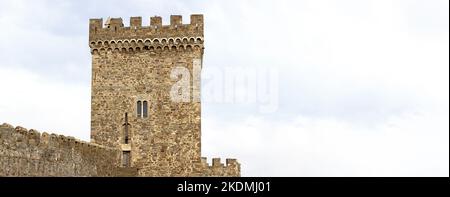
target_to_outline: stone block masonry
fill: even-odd
[[[130,27],[124,27],[122,18],[109,18],[103,26],[103,19],[91,19],[89,33],[92,61],[91,140],[96,143],[110,147],[115,147],[123,149],[127,165],[143,169],[153,169],[140,171],[140,175],[144,176],[171,175],[183,175],[192,170],[188,164],[200,161],[201,153],[201,104],[197,102],[175,102],[170,99],[170,90],[174,83],[170,76],[173,69],[181,64],[193,73],[193,60],[202,60],[203,54],[203,15],[191,15],[191,24],[182,24],[182,16],[171,16],[171,25],[162,25],[162,17],[151,17],[151,26],[142,26],[141,17],[131,17],[130,22]]]
[[[133,177],[142,174],[151,174],[155,176],[194,176],[198,177],[207,176],[240,176],[240,164],[234,159],[227,159],[225,164],[220,162],[220,158],[214,158],[212,165],[207,163],[206,158],[202,157],[200,162],[195,162],[189,165],[190,171],[185,173],[173,174],[161,171],[151,168],[138,169],[133,167],[121,167],[121,150],[102,146],[97,144],[86,142],[70,137],[55,134],[41,133],[32,129],[28,130],[20,126],[14,127],[5,123],[0,126],[0,176],[8,176],[12,177],[23,176],[68,177],[83,177],[100,176],[104,177],[121,176]]]
[[[78,140],[72,137],[68,137],[60,135],[44,133],[40,133],[35,130],[28,130],[22,127],[14,127],[5,123],[0,126],[0,176],[115,176],[117,173],[121,154],[120,150]]]

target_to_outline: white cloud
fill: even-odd
[[[22,126],[29,129],[35,129],[42,133],[43,132],[61,134],[68,136],[74,136],[88,142],[90,138],[90,91],[89,87],[77,85],[65,84],[58,81],[49,80],[44,77],[20,68],[12,69],[0,67],[0,81],[2,93],[0,100],[0,122],[5,122],[17,126]]]
[[[442,18],[432,18],[434,24],[447,27],[447,31],[416,32],[410,27],[415,25],[414,16],[406,15],[410,2],[366,1],[354,4],[354,1],[281,1],[275,4],[270,1],[261,1],[258,5],[242,3],[237,9],[225,7],[209,10],[215,21],[211,21],[213,29],[206,33],[207,49],[205,57],[205,67],[215,66],[220,67],[230,66],[255,67],[274,67],[280,70],[280,101],[287,103],[281,111],[309,111],[316,114],[330,114],[336,116],[347,116],[353,113],[362,114],[376,110],[383,111],[382,116],[409,108],[417,103],[427,102],[445,104],[448,98],[448,24]],[[223,28],[213,28],[219,24]],[[238,107],[229,109],[235,111]]]
[[[242,165],[242,176],[249,176],[449,176],[449,152],[448,145],[449,141],[448,124],[448,114],[425,114],[417,113],[391,117],[385,122],[374,128],[370,128],[330,118],[322,119],[299,116],[293,120],[279,121],[273,121],[255,117],[240,121],[233,121],[226,124],[208,117],[203,117],[203,153],[210,158],[219,156],[239,158]]]

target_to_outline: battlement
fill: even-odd
[[[220,158],[214,158],[213,157],[211,166],[207,161],[207,157],[201,157],[201,162],[202,170],[200,170],[201,174],[208,176],[240,176],[240,163],[236,160],[238,159],[226,159],[226,163],[222,163]]]
[[[29,129],[19,126],[14,127],[5,123],[0,126],[0,176],[103,176],[116,176],[120,175],[123,169],[118,167],[120,159],[121,150],[92,143],[83,141],[70,136],[59,135],[54,133],[50,134],[46,132],[41,133],[33,129]],[[208,163],[206,157],[201,157],[199,161],[194,164],[194,171],[187,174],[173,174],[176,176],[240,176],[240,163],[235,159],[226,159],[224,164],[220,158],[213,158],[211,163]],[[10,166],[20,165],[27,165],[11,168]],[[134,174],[137,174],[136,169],[132,169]],[[43,165],[50,165],[47,168]]]
[[[88,142],[77,139],[71,136],[67,136],[55,134],[54,133],[50,134],[46,132],[41,133],[36,130],[32,129],[29,130],[25,128],[20,126],[16,126],[15,129],[11,124],[3,123],[0,128],[4,130],[13,130],[21,136],[16,136],[16,140],[19,142],[23,142],[29,145],[35,145],[61,147],[63,146],[77,148],[82,148],[87,147],[93,150],[98,149],[113,150],[117,150],[114,148],[112,148],[93,143]],[[1,136],[4,140],[8,136]]]
[[[33,129],[29,130],[20,126],[14,127],[5,123],[0,126],[0,176],[115,176],[119,165],[121,151],[115,148],[105,147],[100,145],[79,140],[73,137],[54,134],[49,134],[45,132],[41,133]]]
[[[183,45],[183,48],[188,47],[185,45],[201,45],[203,41],[203,15],[191,15],[191,20],[189,24],[183,24],[181,15],[170,15],[170,25],[163,25],[161,16],[150,17],[150,26],[142,26],[142,17],[130,17],[130,26],[126,27],[124,26],[122,18],[108,18],[103,24],[103,19],[90,19],[89,32],[89,41],[91,49],[95,50],[108,49],[117,49],[121,52],[124,47],[127,51],[130,47],[136,49],[136,45],[139,45],[139,49],[149,49],[151,45],[156,49],[159,45],[163,50],[164,45],[169,47]]]
[[[226,163],[222,163],[221,160],[221,158],[213,158],[212,161],[212,165],[211,165],[207,162],[207,158],[205,157],[201,157],[201,163],[209,167],[223,167],[236,166],[240,164],[237,161],[237,159],[231,159],[227,158],[226,161]]]

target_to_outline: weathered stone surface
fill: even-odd
[[[171,16],[170,25],[163,25],[161,17],[152,17],[150,26],[143,26],[141,17],[131,17],[129,27],[124,27],[122,18],[109,18],[104,25],[102,19],[90,19],[89,44],[92,56],[91,143],[83,142],[74,138],[45,133],[41,134],[36,131],[4,124],[0,126],[0,176],[240,176],[240,164],[234,159],[227,159],[226,164],[222,164],[218,158],[213,159],[212,165],[207,164],[206,158],[201,158],[201,103],[194,100],[191,94],[191,102],[177,102],[170,100],[170,91],[175,81],[170,77],[172,69],[182,64],[190,73],[194,73],[194,61],[201,62],[203,55],[203,15],[191,15],[191,24],[183,24],[181,16]],[[193,84],[190,88],[191,93],[200,87]],[[146,117],[142,116],[144,108],[147,113]],[[140,105],[141,112],[137,112]]]
[[[44,133],[42,135],[38,132],[34,130],[28,131],[21,127],[13,128],[5,124],[0,126],[0,176],[114,176],[121,156],[121,151],[118,149],[110,148],[95,144],[74,140],[70,137],[62,136],[55,138],[48,138],[48,134]]]

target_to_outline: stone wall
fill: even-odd
[[[220,158],[213,158],[211,165],[207,163],[206,158],[202,157],[200,161],[185,164],[179,168],[171,168],[170,172],[168,168],[155,166],[145,166],[141,168],[130,167],[126,168],[120,167],[121,154],[121,150],[81,141],[74,138],[54,134],[40,133],[32,129],[28,130],[20,126],[14,127],[5,123],[0,126],[0,176],[54,176],[63,177],[68,176],[72,177],[81,176],[126,176],[130,177],[137,176],[155,176],[159,177],[168,176],[176,176],[180,177],[193,176],[195,177],[210,176],[216,177],[229,176],[235,177],[240,175],[240,165],[236,159],[227,159],[225,163],[221,163]],[[162,162],[161,166],[173,164]]]
[[[240,163],[238,163],[236,159],[226,159],[226,163],[221,163],[221,162],[220,158],[213,158],[212,161],[212,165],[208,164],[205,157],[202,157],[201,162],[201,164],[197,166],[195,173],[193,173],[193,176],[198,176],[219,177],[239,177],[240,175]]]
[[[166,171],[166,168],[150,167],[146,167],[139,169],[138,176],[165,176],[188,177],[240,177],[240,163],[238,163],[236,159],[226,159],[226,163],[221,163],[220,158],[213,158],[212,166],[207,162],[205,157],[202,157],[200,161],[186,164],[181,167],[171,171]]]
[[[34,130],[30,130],[20,127],[15,128],[8,124],[0,125],[0,176],[115,176],[121,171],[117,167],[120,160],[120,150],[105,147],[86,142],[80,141],[72,137],[67,137],[60,135],[43,133],[41,134]]]

